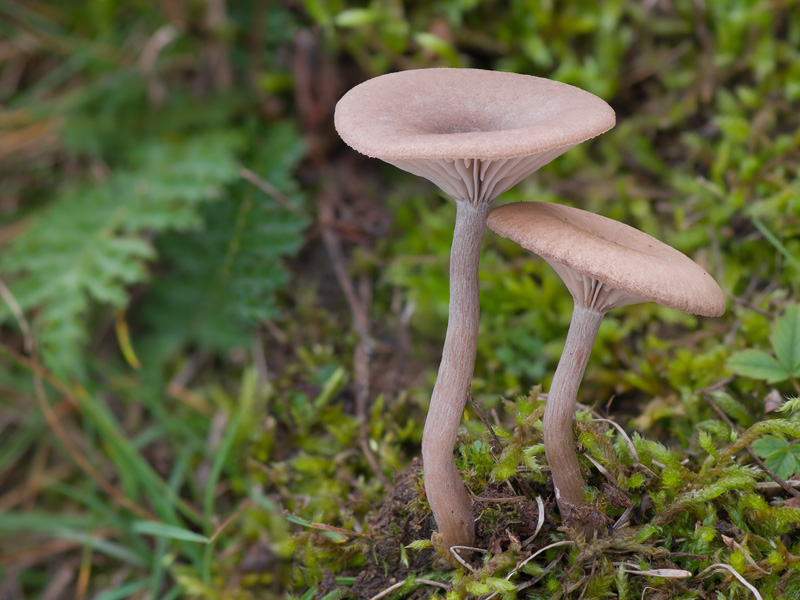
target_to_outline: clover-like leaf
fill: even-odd
[[[734,354],[730,356],[727,362],[727,367],[739,375],[756,379],[763,379],[771,384],[786,380],[794,374],[789,370],[780,362],[774,357],[762,351],[753,349],[748,349]]]
[[[764,459],[766,466],[782,479],[788,479],[800,470],[800,446],[792,446],[785,440],[769,435],[765,435],[752,443],[752,447],[755,453]]]

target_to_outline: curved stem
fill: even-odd
[[[472,503],[456,468],[453,451],[472,378],[476,354],[479,314],[478,269],[481,246],[489,204],[457,201],[457,213],[450,259],[450,290],[448,326],[437,378],[424,428],[422,444],[425,490],[445,548],[456,545],[473,546],[475,536],[471,508]]]
[[[546,457],[552,473],[558,505],[563,519],[568,516],[571,510],[585,506],[584,492],[585,484],[578,461],[575,449],[575,441],[572,428],[575,411],[577,393],[601,322],[605,314],[576,306],[573,313],[563,352],[560,359],[548,394],[543,421],[544,440]]]

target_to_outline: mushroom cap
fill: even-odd
[[[522,74],[475,69],[449,68],[430,68],[391,73],[371,79],[354,87],[339,100],[335,112],[335,127],[344,141],[359,152],[379,159],[504,159],[529,155],[562,147],[570,147],[600,134],[615,126],[615,113],[606,102],[590,93],[564,83]]]
[[[498,234],[510,239],[547,260],[561,275],[578,305],[603,312],[615,307],[645,301],[651,301],[689,313],[705,316],[720,316],[726,309],[725,296],[716,281],[703,269],[684,254],[647,234],[625,224],[587,211],[561,205],[543,202],[521,202],[501,206],[489,214],[487,226]]]
[[[351,89],[337,103],[334,119],[336,129],[344,141],[358,152],[377,158],[432,181],[457,200],[490,201],[542,166],[576,145],[608,130],[615,125],[615,113],[605,101],[579,88],[551,80],[521,74],[474,69],[434,68],[397,72],[373,78]]]

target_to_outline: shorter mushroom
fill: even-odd
[[[543,258],[555,269],[573,296],[575,306],[565,345],[549,391],[543,421],[545,452],[552,475],[561,518],[589,536],[594,530],[585,500],[585,485],[576,453],[572,428],[578,390],[604,313],[614,308],[649,301],[701,316],[720,316],[726,309],[725,295],[713,278],[691,259],[675,249],[638,230],[617,221],[579,209],[543,202],[522,202],[502,206],[491,212],[488,218],[488,227],[498,234],[510,239]]]

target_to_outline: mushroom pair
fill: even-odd
[[[545,453],[554,483],[557,502],[563,519],[587,535],[593,534],[592,517],[585,510],[584,481],[576,453],[572,427],[578,389],[603,317],[611,309],[647,301],[651,301],[692,314],[713,317],[722,315],[727,307],[724,294],[714,279],[697,264],[677,250],[638,230],[612,219],[571,207],[541,202],[522,202],[502,206],[489,214],[488,225],[495,233],[512,240],[545,259],[564,281],[574,300],[575,305],[564,348],[548,394],[543,421]]]
[[[456,200],[457,212],[450,258],[449,320],[439,370],[423,432],[422,449],[426,495],[441,535],[440,548],[473,545],[475,539],[471,500],[458,473],[452,453],[474,371],[479,317],[478,262],[489,206],[496,197],[544,165],[576,145],[609,130],[615,123],[615,113],[602,99],[572,86],[527,75],[471,69],[423,69],[388,74],[367,81],[350,90],[336,105],[335,126],[343,141],[358,151],[430,180]]]

